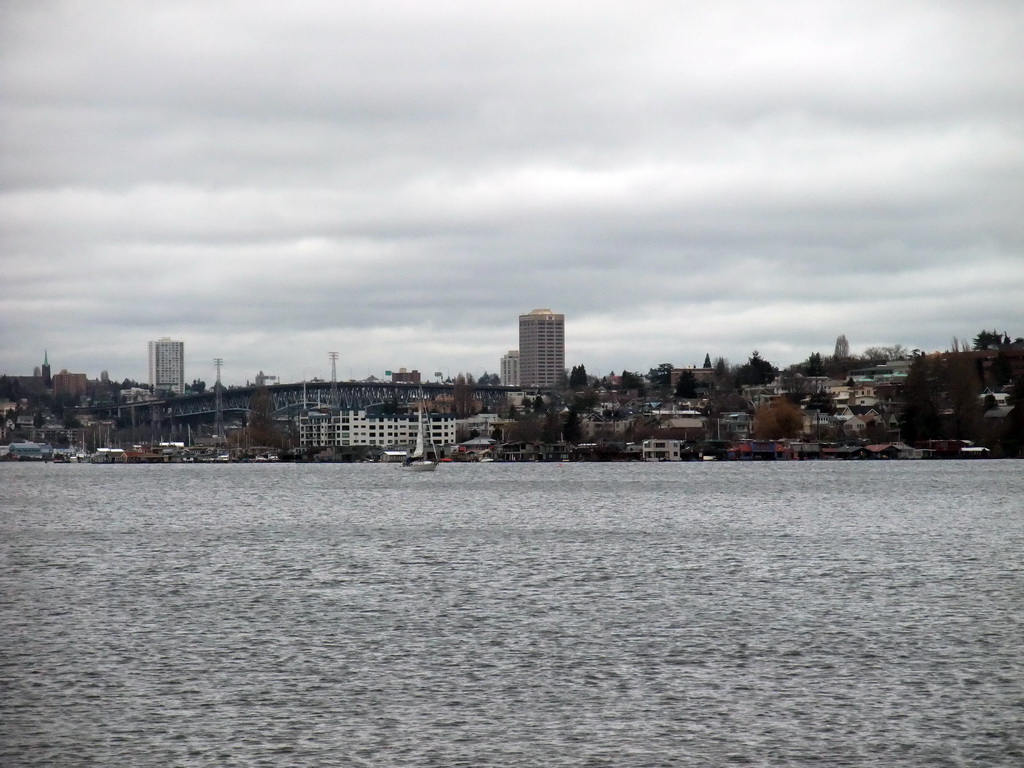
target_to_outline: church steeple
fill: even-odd
[[[52,386],[52,380],[50,366],[48,360],[48,351],[44,350],[44,362],[41,368],[41,373],[44,387],[48,388]]]

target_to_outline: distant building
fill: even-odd
[[[170,391],[176,394],[183,394],[185,386],[184,361],[184,343],[180,341],[173,341],[168,336],[156,341],[150,341],[148,346],[149,354],[149,382],[155,391]]]
[[[8,381],[17,386],[21,396],[37,396],[44,395],[51,386],[50,368],[48,362],[48,356],[44,352],[44,362],[42,367],[35,365],[32,376],[7,375]]]
[[[531,388],[545,389],[556,386],[565,374],[565,350],[564,315],[554,313],[549,309],[536,309],[527,314],[519,316],[519,350],[520,386]]]
[[[132,387],[118,391],[120,402],[131,403],[145,402],[157,399],[148,389],[141,387]]]
[[[404,383],[421,384],[421,373],[417,370],[408,371],[404,368],[400,368],[399,370],[391,373],[391,379],[393,383]]]
[[[677,387],[680,379],[686,372],[693,376],[699,386],[708,386],[714,381],[715,371],[713,367],[684,367],[682,368],[673,368],[670,372],[670,385],[673,389]]]
[[[511,350],[501,358],[500,369],[500,378],[502,386],[520,386],[520,354],[518,350]]]
[[[33,442],[10,443],[8,453],[8,457],[12,459],[21,460],[27,460],[48,461],[52,458],[53,452],[52,446],[45,444],[40,444]]]
[[[268,385],[268,383],[279,380],[277,376],[265,374],[262,369],[261,369],[256,376],[254,381],[256,387],[263,387]]]
[[[478,413],[461,420],[458,422],[457,426],[468,434],[476,431],[481,437],[488,437],[492,432],[496,425],[505,421],[502,417],[494,413]]]
[[[914,360],[907,360],[899,360],[887,361],[874,365],[849,371],[848,377],[857,382],[869,381],[881,383],[897,381],[905,383]]]
[[[682,440],[674,439],[660,439],[653,438],[642,441],[642,457],[644,461],[681,461],[686,458],[684,450],[685,444]]]
[[[88,382],[86,374],[82,373],[69,373],[66,369],[62,369],[60,372],[52,376],[52,383],[53,393],[56,397],[61,395],[76,397],[85,394]]]
[[[416,441],[419,415],[415,412],[400,414],[373,414],[363,410],[343,410],[331,412],[311,411],[299,417],[299,431],[300,445],[322,447],[370,446],[381,447],[412,445]],[[456,417],[451,414],[438,414],[426,413],[429,441],[438,446],[450,445],[456,443]]]

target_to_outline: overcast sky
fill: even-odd
[[[224,358],[224,383],[243,383],[261,370],[285,380],[330,376],[329,351],[337,351],[340,380],[404,368],[447,374],[496,372],[503,353],[518,346],[518,314],[545,307],[566,315],[566,362],[596,374],[702,363],[706,353],[742,363],[754,349],[780,366],[832,351],[837,335],[846,334],[853,350],[898,343],[930,352],[989,328],[1024,336],[1024,3],[1014,1],[558,2],[344,2],[151,2],[7,0],[0,5],[0,267],[0,373],[30,374],[47,350],[52,368],[146,380],[147,341],[167,336],[186,342],[186,378],[214,379],[213,357]]]

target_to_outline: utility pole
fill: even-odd
[[[221,378],[221,368],[223,364],[223,359],[218,357],[213,359],[216,369],[215,396],[215,436],[220,442],[225,440],[223,413],[223,400]]]

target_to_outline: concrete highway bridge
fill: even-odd
[[[361,410],[376,404],[391,404],[406,405],[423,397],[428,400],[451,397],[455,385],[435,383],[413,384],[382,382],[337,382],[317,382],[267,385],[267,390],[271,399],[275,416],[284,417],[294,415],[304,410],[322,406],[335,406],[345,409]],[[205,393],[143,402],[95,405],[78,408],[76,412],[100,417],[115,418],[130,415],[142,421],[207,421],[216,414],[216,397],[212,389]],[[225,417],[248,412],[256,386],[222,389],[223,412]],[[501,406],[509,392],[520,391],[520,387],[476,386],[473,395],[492,411]]]

